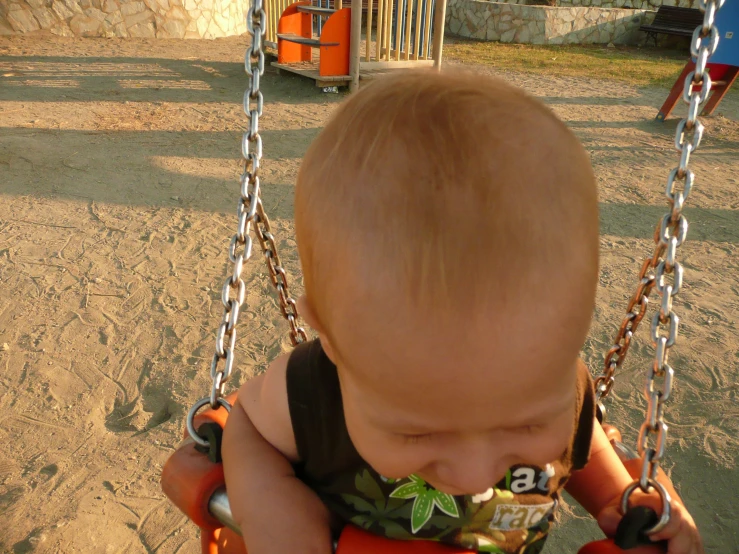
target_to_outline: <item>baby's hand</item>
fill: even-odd
[[[668,547],[667,554],[705,554],[699,532],[692,517],[679,499],[673,497],[671,515],[670,520],[663,530],[649,537],[656,542],[668,540]],[[621,501],[620,495],[604,508],[598,516],[597,520],[600,527],[607,536],[613,536],[622,517],[619,508]],[[630,497],[630,506],[644,506],[652,508],[659,514],[661,510],[661,500],[655,492],[648,495],[636,490]]]

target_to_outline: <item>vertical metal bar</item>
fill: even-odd
[[[423,48],[423,59],[429,59],[430,49],[431,29],[431,25],[432,5],[435,0],[422,0],[423,2],[425,20],[424,27],[424,36],[422,48]]]
[[[350,72],[351,78],[350,87],[350,91],[355,92],[359,87],[360,63],[361,29],[362,11],[362,0],[351,0],[351,23],[350,46]]]
[[[390,60],[390,50],[392,47],[392,37],[393,29],[392,25],[393,19],[394,0],[387,0],[387,4],[385,7],[385,60],[388,61]]]
[[[407,4],[405,24],[404,31],[404,59],[410,59],[411,29],[412,18],[413,0],[403,0]]]
[[[375,41],[376,47],[376,54],[375,59],[378,61],[382,60],[384,43],[384,7],[386,3],[386,0],[378,0],[378,15],[376,25]]]
[[[413,35],[414,35],[414,42],[413,46],[412,59],[417,60],[421,58],[420,51],[420,41],[422,30],[422,12],[421,7],[424,0],[416,0],[416,12],[415,27]]]
[[[403,22],[404,10],[403,10],[405,3],[409,0],[398,0],[397,5],[396,16],[394,30],[394,39],[395,57],[396,61],[400,60],[402,45]]]
[[[372,30],[372,22],[373,4],[373,0],[367,0],[367,15],[366,26],[365,49],[365,60],[369,62],[371,59]]]

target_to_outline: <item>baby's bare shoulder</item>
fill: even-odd
[[[238,400],[254,426],[264,439],[271,444],[289,460],[293,462],[298,461],[297,447],[294,436],[288,403],[286,374],[289,354],[285,354],[274,360],[266,371],[243,384],[238,393]]]

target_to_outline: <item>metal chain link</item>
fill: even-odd
[[[246,295],[246,285],[242,277],[243,264],[251,257],[253,244],[251,233],[253,227],[265,256],[271,280],[277,291],[282,313],[290,325],[290,338],[294,346],[308,339],[305,330],[298,325],[298,314],[295,300],[290,296],[286,273],[281,264],[268,218],[264,210],[260,196],[260,181],[259,172],[263,149],[262,140],[259,130],[259,118],[263,112],[263,95],[260,89],[260,79],[264,72],[265,54],[262,46],[267,24],[267,16],[262,0],[253,0],[247,14],[247,29],[251,36],[251,43],[245,53],[245,70],[249,77],[249,88],[244,92],[243,107],[249,122],[249,131],[243,134],[242,143],[243,169],[240,181],[240,197],[237,211],[238,223],[236,232],[229,243],[228,257],[234,268],[222,287],[221,299],[225,309],[216,336],[215,352],[211,362],[210,373],[212,380],[210,395],[197,401],[190,410],[187,417],[187,427],[190,437],[202,447],[208,447],[208,441],[199,436],[194,426],[194,418],[198,411],[207,405],[214,410],[221,406],[230,411],[231,405],[224,397],[224,386],[231,376],[234,362],[237,324],[240,310]],[[223,360],[223,367],[218,367]]]
[[[645,420],[640,429],[638,444],[638,452],[642,459],[642,474],[623,492],[620,509],[625,513],[628,509],[630,496],[638,489],[647,494],[651,488],[657,490],[662,500],[662,513],[660,519],[646,534],[654,534],[663,529],[671,519],[671,499],[668,492],[657,480],[659,465],[665,454],[668,427],[664,420],[664,406],[671,393],[674,371],[668,363],[668,351],[677,341],[679,318],[673,310],[673,300],[680,292],[683,282],[683,267],[677,259],[677,251],[686,238],[689,223],[681,212],[694,184],[694,173],[688,168],[690,156],[698,147],[705,129],[698,119],[701,107],[708,99],[711,88],[711,80],[707,67],[708,58],[716,51],[720,35],[714,24],[716,14],[726,0],[700,0],[700,8],[704,13],[704,22],[694,31],[691,43],[691,54],[696,60],[696,68],[686,77],[682,99],[688,104],[688,116],[677,125],[675,145],[680,154],[679,165],[669,173],[666,190],[666,195],[670,202],[670,211],[662,218],[655,231],[655,248],[652,256],[644,261],[639,274],[639,284],[627,307],[627,313],[614,341],[605,358],[604,372],[594,381],[600,416],[605,416],[603,401],[613,388],[615,371],[620,368],[629,349],[633,335],[646,313],[651,291],[656,287],[661,300],[659,310],[653,317],[651,323],[651,336],[655,349],[655,358],[647,373],[645,395],[648,402]]]
[[[277,292],[281,311],[290,326],[290,336],[293,347],[307,340],[307,335],[304,329],[298,325],[298,313],[296,301],[291,297],[286,273],[280,261],[274,237],[271,231],[270,223],[260,199],[257,204],[257,218],[255,222],[255,231],[265,257],[271,281]]]

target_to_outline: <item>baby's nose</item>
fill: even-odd
[[[445,461],[437,464],[436,472],[440,480],[446,485],[456,490],[460,494],[473,495],[484,494],[504,477],[509,466],[504,459],[493,460],[488,456],[464,457]]]

